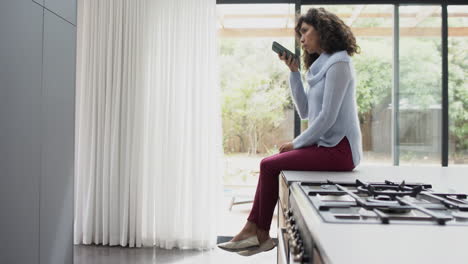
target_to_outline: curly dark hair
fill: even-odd
[[[326,53],[333,53],[337,51],[346,50],[348,55],[352,56],[356,53],[360,53],[360,47],[356,44],[356,40],[349,26],[346,25],[339,17],[323,8],[310,8],[305,15],[300,16],[295,27],[296,37],[299,40],[301,36],[300,30],[303,22],[312,26],[318,32],[319,38],[319,45]],[[306,67],[305,70],[309,68],[315,60],[319,57],[318,53],[309,54],[304,48],[303,50],[303,60]]]

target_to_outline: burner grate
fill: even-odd
[[[308,195],[314,206],[322,216],[327,215],[327,219],[338,221],[363,223],[372,222],[387,224],[391,223],[407,223],[411,222],[420,223],[432,223],[440,225],[453,224],[457,224],[468,225],[468,218],[466,213],[458,213],[468,211],[467,194],[433,193],[431,184],[411,183],[407,183],[404,181],[397,183],[390,181],[368,183],[358,180],[354,182],[336,182],[328,180],[325,182],[303,182],[301,185]],[[352,199],[336,199],[326,200],[320,199],[321,196],[347,196]],[[372,216],[360,214],[358,208],[362,208],[371,214]],[[415,211],[419,215],[413,215]]]
[[[413,197],[417,196],[421,191],[425,190],[425,186],[421,185],[406,185],[404,180],[402,183],[398,184],[389,181],[385,181],[385,184],[372,184],[366,183],[356,180],[357,189],[359,192],[374,196],[380,195],[389,196],[393,198],[397,196],[404,196],[409,195]],[[426,186],[427,189],[432,187]]]

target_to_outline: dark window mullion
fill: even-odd
[[[394,13],[393,17],[394,21],[393,26],[393,75],[392,98],[392,126],[393,130],[392,137],[392,149],[393,165],[398,166],[399,164],[399,86],[400,82],[399,73],[399,6],[397,3],[394,7]]]
[[[299,116],[295,107],[294,108],[294,138],[298,136],[301,132],[301,120]],[[295,3],[295,22],[297,22],[301,14],[301,0],[296,0]],[[295,36],[295,32],[294,34],[295,44],[295,54],[300,58],[300,44]],[[299,70],[300,68],[300,59],[299,60]]]
[[[442,4],[442,143],[441,162],[444,167],[448,166],[448,155],[449,133],[449,109],[448,78],[448,21],[447,4]]]

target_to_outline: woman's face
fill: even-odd
[[[303,47],[309,54],[317,53],[321,54],[322,50],[320,47],[319,41],[319,37],[318,33],[313,26],[303,22],[301,25],[300,31],[301,35],[300,42]]]

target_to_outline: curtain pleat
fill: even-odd
[[[187,0],[102,0],[96,1],[84,0],[79,3],[76,113],[75,218],[74,234],[75,244],[88,244],[117,245],[134,247],[155,246],[166,248],[200,249],[211,248],[216,244],[216,222],[221,192],[222,160],[220,97],[217,61],[216,0],[191,1]]]

